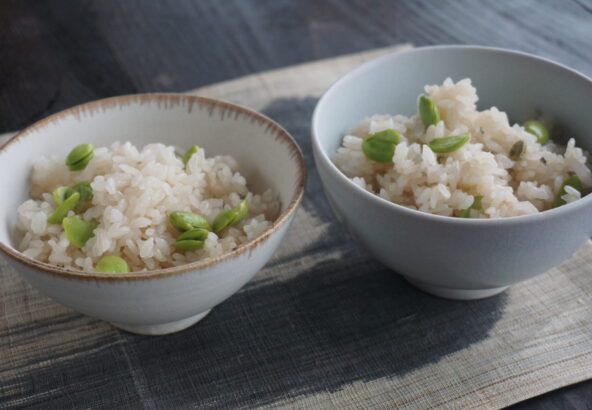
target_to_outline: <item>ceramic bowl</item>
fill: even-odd
[[[8,258],[10,264],[37,289],[59,302],[85,314],[111,322],[119,328],[142,334],[164,334],[184,329],[202,319],[210,310],[240,289],[269,259],[286,233],[303,194],[306,171],[301,151],[288,133],[269,118],[243,107],[212,99],[172,94],[148,94],[116,97],[81,105],[48,117],[19,133],[0,149],[0,190],[3,194],[0,204],[0,249]],[[251,190],[259,193],[269,187],[278,193],[281,204],[281,214],[262,235],[224,255],[173,268],[126,274],[85,273],[63,269],[25,257],[16,250],[13,236],[16,209],[28,196],[30,172],[34,161],[42,155],[65,155],[67,148],[88,141],[100,147],[118,141],[129,141],[139,147],[157,142],[186,147],[196,144],[205,148],[209,155],[228,154],[236,158]]]
[[[455,81],[465,78],[471,78],[480,98],[478,105],[480,110],[495,106],[507,112],[512,123],[521,123],[538,111],[562,130],[562,135],[575,137],[578,145],[592,153],[592,126],[589,109],[592,105],[592,80],[562,65],[524,53],[492,48],[467,46],[441,46],[422,48],[386,55],[365,63],[340,79],[323,95],[315,109],[312,122],[312,140],[315,160],[326,194],[336,213],[362,245],[383,264],[405,277],[414,285],[432,294],[455,299],[475,299],[497,294],[508,286],[539,274],[557,265],[568,257],[589,238],[592,231],[592,194],[563,207],[525,216],[493,219],[466,219],[438,216],[409,209],[387,201],[360,188],[343,175],[331,161],[345,132],[365,117],[374,114],[415,114],[417,98],[426,84],[440,84],[449,76]]]

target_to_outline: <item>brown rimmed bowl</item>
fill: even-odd
[[[134,333],[158,335],[176,332],[194,324],[207,315],[212,308],[234,294],[264,266],[286,234],[303,194],[306,175],[306,170],[301,151],[291,136],[278,124],[261,114],[240,106],[213,99],[177,94],[141,94],[109,98],[77,106],[53,115],[34,124],[19,133],[0,149],[0,191],[4,193],[0,206],[0,252],[17,271],[36,288],[55,300],[82,313],[108,321],[118,327]],[[26,257],[16,249],[15,224],[17,207],[29,197],[30,175],[33,163],[43,155],[66,155],[70,148],[83,142],[90,142],[97,146],[109,145],[116,141],[128,141],[139,147],[156,142],[183,147],[196,144],[205,148],[209,155],[232,155],[238,162],[251,190],[259,192],[271,187],[278,195],[281,203],[281,213],[270,227],[255,239],[226,254],[173,268],[122,274],[80,272],[61,268]]]

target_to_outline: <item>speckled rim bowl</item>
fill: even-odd
[[[142,334],[164,334],[184,329],[204,317],[211,308],[237,291],[267,262],[287,231],[304,192],[306,169],[301,151],[289,133],[269,118],[247,108],[219,100],[180,94],[140,94],[108,98],[80,105],[50,116],[24,129],[0,148],[0,189],[4,194],[0,209],[0,250],[15,269],[41,291],[59,302],[83,313],[106,320],[123,329]],[[251,189],[259,193],[270,186],[280,196],[281,213],[271,226],[256,238],[223,255],[171,268],[119,274],[81,272],[58,267],[29,258],[16,250],[13,237],[17,206],[28,198],[29,176],[33,162],[42,155],[66,155],[73,146],[88,141],[98,146],[106,146],[117,140],[130,141],[139,147],[156,142],[186,147],[196,144],[205,148],[208,156],[225,154],[234,156]]]
[[[580,73],[552,61],[516,51],[476,46],[439,46],[420,48],[384,55],[361,65],[335,82],[319,100],[312,118],[312,143],[315,161],[327,196],[339,219],[347,225],[353,235],[374,257],[421,289],[439,296],[456,299],[478,299],[499,293],[508,286],[546,271],[567,258],[587,240],[592,232],[592,194],[562,207],[531,215],[493,219],[467,219],[442,216],[417,211],[392,203],[364,190],[346,177],[331,161],[345,132],[365,117],[374,114],[415,114],[417,97],[425,84],[440,84],[447,76],[456,81],[468,77],[472,79],[480,98],[478,105],[480,110],[494,106],[507,112],[512,123],[521,123],[539,111],[560,129],[563,136],[574,136],[578,145],[592,153],[592,128],[588,107],[592,106],[592,80]]]

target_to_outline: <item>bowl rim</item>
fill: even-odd
[[[0,250],[13,259],[41,272],[69,279],[111,281],[147,280],[157,278],[163,278],[191,272],[199,272],[205,268],[233,259],[247,252],[251,252],[259,245],[264,242],[292,217],[301,201],[304,193],[307,171],[302,151],[290,133],[277,123],[268,117],[247,107],[222,100],[202,96],[177,93],[139,93],[110,97],[92,101],[71,107],[48,116],[36,122],[21,130],[0,147],[0,160],[3,155],[7,155],[7,149],[10,145],[32,133],[68,116],[75,116],[82,112],[99,108],[110,109],[122,104],[133,105],[154,102],[168,102],[175,104],[201,105],[208,107],[211,117],[215,109],[230,110],[237,117],[243,115],[260,124],[265,131],[271,131],[282,143],[286,145],[297,168],[296,184],[290,201],[277,218],[257,237],[220,256],[208,258],[174,267],[117,274],[81,271],[64,268],[30,258],[24,255],[11,246],[0,241]]]
[[[552,66],[589,83],[592,87],[592,79],[584,74],[555,61],[528,53],[520,51],[495,47],[472,45],[438,45],[436,46],[424,46],[401,51],[394,51],[374,58],[361,64],[347,73],[341,76],[329,86],[318,101],[313,112],[311,123],[311,137],[316,166],[321,166],[342,186],[347,189],[353,194],[358,195],[382,208],[401,213],[414,218],[425,219],[444,224],[456,224],[470,226],[487,226],[523,223],[536,223],[546,219],[555,217],[588,206],[592,201],[592,194],[588,194],[580,199],[565,205],[536,213],[517,216],[490,218],[460,218],[435,214],[408,208],[404,206],[387,200],[362,188],[345,175],[333,162],[321,145],[318,130],[318,125],[321,120],[319,112],[326,103],[328,97],[352,77],[373,69],[374,67],[382,64],[395,56],[400,57],[411,54],[429,52],[435,50],[473,51],[498,53],[516,56]]]

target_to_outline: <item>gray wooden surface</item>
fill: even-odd
[[[111,95],[150,91],[181,91],[251,73],[331,56],[411,41],[416,45],[459,43],[491,45],[527,51],[559,61],[592,76],[592,2],[588,0],[550,0],[482,1],[466,0],[350,1],[282,0],[188,1],[120,1],[116,0],[68,1],[3,0],[0,4],[0,132],[21,128],[42,117],[75,104]],[[592,408],[592,382],[586,382],[519,404],[518,408]]]

